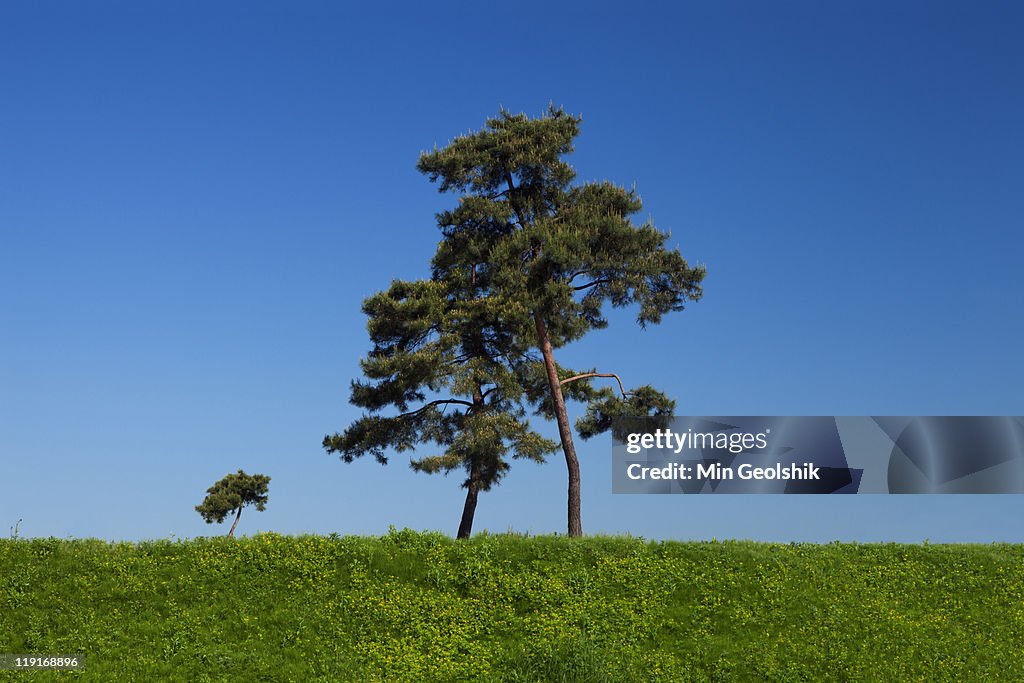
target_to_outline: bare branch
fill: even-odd
[[[523,218],[517,206],[512,200],[512,192],[516,189],[511,171],[506,164],[502,161],[502,167],[505,172],[505,178],[508,186],[507,195],[508,202],[514,213],[517,220],[516,221],[520,228],[521,229],[525,229]]]
[[[559,381],[559,385],[562,386],[573,381],[594,377],[609,378],[615,378],[619,384],[620,390],[624,398],[627,396],[627,392],[625,392],[623,384],[620,377],[614,373],[600,373],[595,372],[591,373],[586,373],[573,376]]]
[[[432,407],[439,405],[457,404],[469,407],[473,407],[473,403],[458,399],[439,399],[428,403],[416,410],[404,413],[397,416],[399,418],[414,416]]]
[[[611,281],[606,278],[602,278],[583,285],[573,287],[574,290],[577,291],[585,289],[601,284],[606,283]]]

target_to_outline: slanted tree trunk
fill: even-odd
[[[457,535],[457,539],[468,539],[471,535],[480,486],[480,463],[477,455],[471,457],[469,476],[467,484],[467,493],[464,508]],[[473,405],[469,410],[469,415],[484,409],[484,394],[481,386],[477,385],[474,390],[473,397]]]
[[[570,426],[551,345],[544,322],[539,314],[535,312],[534,317],[539,347],[542,354],[552,396],[556,419],[568,473],[568,536],[573,537],[582,537],[581,510],[581,480],[579,463],[575,450]]]
[[[566,462],[568,474],[568,536],[573,537],[582,537],[580,490],[581,480],[579,462],[576,454],[563,396],[551,345],[545,324],[539,312],[535,310],[533,314],[538,340],[538,345],[542,353],[552,398],[562,447]],[[510,169],[504,168],[509,195],[509,203],[521,228],[525,227],[523,216],[513,197],[516,188]]]
[[[240,517],[242,510],[242,505],[238,509],[236,516],[232,525],[227,535],[230,539],[232,537]]]
[[[478,466],[475,461],[471,466],[470,478],[468,483],[465,504],[457,535],[457,539],[468,539],[471,535],[477,501],[479,492],[478,475]]]

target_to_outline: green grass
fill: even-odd
[[[680,543],[597,537],[582,540],[491,534],[460,543],[441,535],[396,531],[380,538],[259,535],[249,538],[127,544],[53,539],[0,541],[0,653],[83,653],[87,663],[84,673],[0,672],[0,680],[195,681],[615,681],[1024,680],[1024,547],[1015,545],[777,545],[742,542]]]

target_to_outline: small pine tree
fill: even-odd
[[[248,475],[241,468],[237,473],[229,474],[207,489],[207,495],[203,502],[195,508],[208,524],[213,522],[222,523],[228,514],[235,512],[235,518],[227,536],[232,537],[244,506],[253,504],[258,511],[264,511],[268,498],[268,485],[271,477],[261,474]]]

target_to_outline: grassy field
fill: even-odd
[[[1024,680],[1024,547],[1013,545],[777,545],[742,542],[679,543],[596,537],[583,540],[491,534],[460,543],[442,535],[395,531],[383,537],[287,537],[269,533],[235,540],[221,538],[128,544],[52,539],[0,541],[0,653],[84,653],[85,672],[0,672],[0,680],[195,681],[613,681]]]

